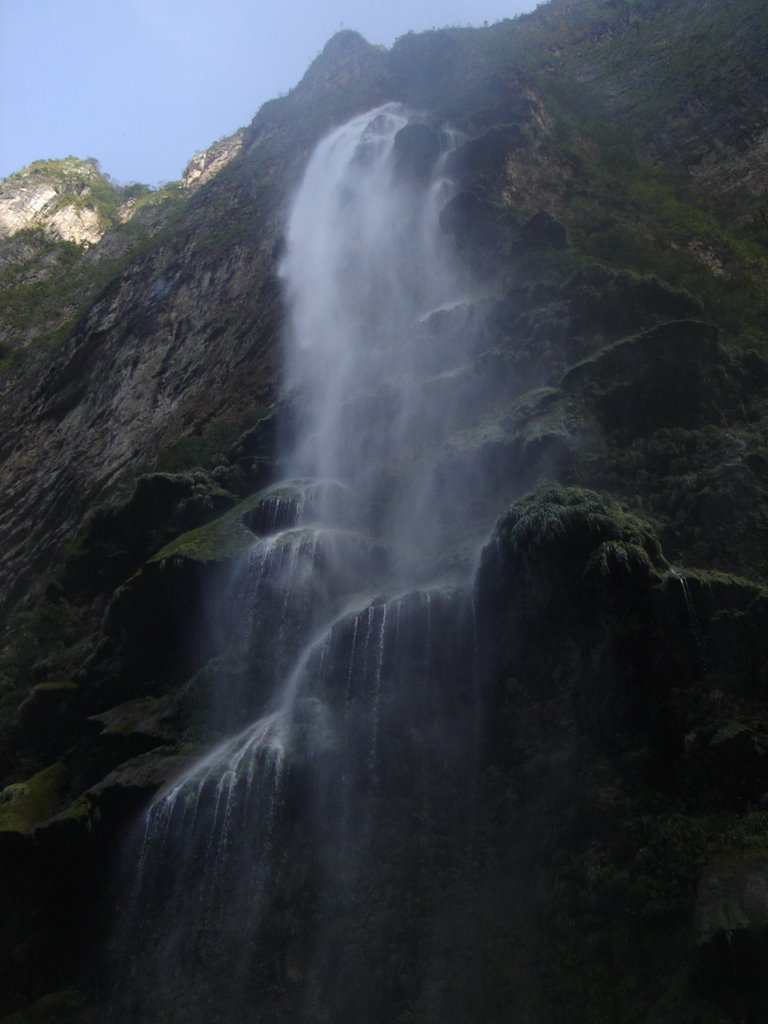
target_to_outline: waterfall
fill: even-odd
[[[690,631],[694,642],[702,677],[707,677],[710,667],[707,643],[696,609],[688,580],[681,570],[673,566],[672,573],[680,582]]]
[[[424,337],[414,344],[414,326],[439,310],[460,304],[463,285],[438,228],[439,213],[452,189],[442,172],[452,135],[439,136],[410,121],[402,107],[392,104],[355,118],[322,141],[311,158],[288,223],[286,255],[280,268],[290,311],[285,381],[298,395],[302,412],[298,442],[288,461],[291,474],[350,484],[348,515],[395,542],[399,558],[421,561],[434,554],[435,487],[429,453],[455,424],[466,396],[444,379],[468,363],[473,338],[458,317],[452,338],[443,337],[437,364],[425,373],[429,344]]]
[[[133,884],[124,924],[115,1020],[318,1021],[390,1021],[395,1006],[425,1022],[445,1019],[451,987],[434,981],[465,953],[445,922],[449,880],[463,878],[471,814],[466,779],[473,769],[477,712],[472,587],[444,579],[436,560],[461,521],[466,482],[456,478],[450,491],[436,470],[434,450],[460,423],[474,382],[467,368],[475,339],[462,310],[464,286],[439,229],[439,213],[451,192],[442,170],[452,136],[436,132],[393,103],[340,126],[317,145],[292,206],[281,272],[289,314],[285,379],[299,409],[298,440],[284,460],[289,476],[267,490],[245,521],[256,537],[217,598],[219,648],[237,671],[223,710],[212,693],[210,715],[228,735],[156,796],[142,819],[135,846]],[[413,958],[418,945],[428,948],[417,971]]]

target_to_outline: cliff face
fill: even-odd
[[[0,493],[1,591],[8,620],[0,693],[1,1010],[15,1021],[98,1019],[100,994],[93,959],[121,896],[108,869],[137,809],[217,732],[201,718],[201,691],[247,672],[262,680],[270,659],[268,643],[241,666],[190,634],[205,611],[203,594],[291,495],[259,492],[275,478],[276,437],[293,430],[301,400],[280,394],[282,302],[278,269],[288,204],[318,137],[355,113],[397,99],[425,114],[401,158],[412,169],[446,124],[462,132],[447,169],[456,187],[439,220],[454,255],[481,295],[465,309],[444,310],[414,328],[426,365],[445,339],[475,338],[449,373],[428,382],[449,406],[453,388],[484,397],[481,410],[460,408],[451,435],[429,457],[438,480],[472,480],[462,501],[476,523],[497,523],[475,579],[486,740],[473,799],[473,858],[462,863],[445,831],[458,781],[446,767],[432,820],[400,799],[395,779],[382,797],[381,849],[414,872],[406,906],[383,861],[360,884],[380,920],[396,922],[403,942],[376,965],[349,953],[350,999],[372,978],[383,1022],[421,1006],[422,1020],[508,1019],[595,1021],[761,1021],[764,1014],[766,744],[765,672],[768,476],[768,381],[765,105],[768,46],[761,3],[554,0],[531,15],[485,28],[410,34],[385,51],[346,31],[333,38],[291,94],[266,104],[244,131],[192,159],[180,186],[117,194],[90,163],[61,162],[68,185],[34,167],[3,183]],[[252,1008],[263,1019],[328,1019],[326,1006],[301,1002],[321,977],[309,941],[323,905],[316,860],[333,854],[332,835],[310,851],[311,783],[298,762],[281,822],[286,868],[275,891],[264,975],[253,974]],[[423,908],[443,905],[451,1000],[414,995],[431,965]],[[461,718],[462,666],[448,618],[435,635],[448,718]],[[418,822],[420,860],[402,839],[402,814]],[[204,999],[186,1009],[179,988],[178,1019],[206,1021]],[[467,563],[460,539],[445,566]]]
[[[594,230],[574,217],[610,206],[609,168],[596,189],[589,164],[595,155],[638,145],[672,166],[682,161],[712,193],[748,190],[758,204],[765,188],[759,159],[761,112],[744,97],[763,95],[762,37],[753,27],[757,8],[745,0],[723,12],[717,4],[666,13],[655,4],[554,3],[536,14],[481,30],[456,30],[402,38],[388,54],[348,32],[335,37],[291,94],[266,105],[243,135],[218,144],[191,164],[183,183],[196,185],[193,196],[177,191],[126,200],[111,211],[115,228],[90,197],[98,173],[90,164],[63,164],[57,171],[70,193],[43,169],[27,171],[5,191],[8,210],[24,206],[25,235],[33,224],[79,245],[98,242],[87,255],[18,251],[18,233],[6,242],[6,281],[4,482],[14,480],[12,500],[5,502],[8,559],[0,583],[6,597],[35,561],[42,567],[63,535],[75,528],[90,504],[107,494],[118,479],[151,462],[162,445],[178,435],[202,431],[211,417],[230,414],[250,392],[258,405],[266,384],[265,367],[274,365],[277,287],[274,254],[286,201],[311,144],[334,121],[388,99],[399,99],[476,133],[498,122],[517,122],[529,132],[524,145],[501,141],[491,173],[476,180],[490,200],[533,212],[541,205],[562,217],[571,233]],[[49,485],[69,497],[55,500],[57,529],[15,530],[24,508],[40,507]],[[665,239],[667,250],[683,248],[716,268],[722,259],[717,246],[684,223],[680,239]],[[716,38],[739,66],[724,76],[701,42]],[[672,76],[671,53],[695,54],[694,72]],[[656,182],[646,181],[645,217],[653,220]],[[87,238],[60,226],[99,221]],[[757,208],[745,202],[737,215],[759,225]],[[656,270],[652,252],[637,270]],[[621,128],[615,140],[604,135],[617,122]],[[64,444],[70,455],[63,461],[55,454]],[[591,115],[576,126],[585,106]]]
[[[229,415],[236,419],[241,411],[271,401],[279,298],[272,274],[269,239],[254,237],[227,247],[226,253],[205,253],[209,240],[206,228],[188,235],[183,246],[160,247],[136,262],[102,292],[75,329],[37,373],[7,422],[3,445],[3,506],[0,515],[7,539],[6,586],[24,581],[32,557],[42,569],[53,551],[66,540],[87,509],[133,469],[151,463],[162,443],[169,443],[215,416]]]

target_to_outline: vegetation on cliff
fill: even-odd
[[[471,866],[459,861],[457,840],[435,819],[418,833],[426,876],[404,896],[388,879],[386,862],[361,884],[377,916],[396,923],[403,945],[382,963],[392,1020],[411,1020],[404,996],[420,965],[415,923],[447,889],[458,932],[453,957],[473,956],[456,991],[456,1019],[496,1020],[526,1014],[537,1021],[760,1022],[768,1011],[763,965],[768,909],[747,894],[768,889],[766,660],[768,480],[768,234],[764,120],[768,42],[760,0],[666,4],[650,0],[553,0],[530,15],[491,26],[403,36],[388,53],[347,32],[336,35],[293,92],[264,106],[216,172],[192,190],[118,191],[91,165],[46,161],[2,183],[2,191],[51,181],[71,206],[95,211],[101,236],[89,249],[33,223],[0,242],[0,415],[4,429],[0,532],[7,552],[0,578],[7,622],[0,677],[1,1012],[16,1021],[89,1021],[100,998],[94,950],[108,930],[114,883],[107,866],[132,814],[220,727],[204,721],[199,694],[213,681],[224,690],[244,666],[194,636],[206,583],[228,568],[257,525],[262,489],[276,477],[277,436],[292,429],[295,406],[281,400],[277,377],[281,303],[277,272],[287,201],[317,137],[352,113],[397,98],[422,111],[430,133],[450,124],[465,134],[451,169],[457,188],[442,223],[458,258],[483,285],[483,340],[466,368],[486,405],[432,455],[444,477],[471,466],[475,487],[464,497],[478,527],[493,531],[477,576],[487,733]],[[312,967],[298,937],[321,903],[299,827],[285,839],[294,858],[272,920],[273,959],[254,983],[270,1020],[293,1012]],[[401,806],[393,790],[383,813],[384,849],[416,870],[400,833]],[[425,353],[447,319],[467,312],[442,311],[418,328]],[[466,567],[474,538],[458,536],[445,564]]]

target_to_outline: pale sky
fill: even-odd
[[[67,156],[93,157],[120,183],[139,181],[153,185],[178,178],[192,154],[249,122],[263,102],[292,88],[331,35],[341,28],[357,29],[371,42],[390,46],[399,35],[438,26],[491,23],[535,8],[534,0],[357,0],[147,0],[0,0],[0,178],[36,159]]]

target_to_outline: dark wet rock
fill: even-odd
[[[484,374],[488,363],[493,380],[506,380],[517,392],[542,384],[556,384],[571,365],[591,358],[607,345],[636,336],[674,317],[686,318],[701,315],[702,305],[686,292],[672,288],[657,279],[609,269],[592,264],[582,268],[561,285],[540,281],[523,286],[506,284],[506,295],[485,304],[487,347],[479,357],[478,367]],[[473,252],[473,231],[498,234],[494,258],[486,247],[480,260],[487,272],[498,276],[525,262],[526,245],[522,240],[521,229],[507,213],[466,193],[455,197],[455,208],[448,204],[444,211],[446,226],[456,231],[456,242]],[[733,382],[741,379],[740,369],[725,359],[723,371],[731,379],[726,388],[730,405],[738,408]],[[592,402],[586,412],[592,414]]]
[[[463,510],[481,516],[487,507],[497,507],[507,501],[522,488],[535,486],[539,481],[566,474],[577,455],[561,393],[555,388],[538,388],[516,397],[503,414],[496,415],[474,428],[458,432],[449,437],[440,454],[437,472],[438,482],[444,486],[446,504],[451,491],[451,485],[457,474],[471,483],[464,500]],[[507,376],[515,372],[500,356],[494,357],[488,354],[475,369],[481,379],[491,378],[495,389],[503,390]]]
[[[30,925],[30,916],[35,914],[39,905],[40,895],[34,853],[30,839],[19,832],[0,830],[0,944],[0,1006],[4,1013],[27,1005],[27,992],[35,991],[40,982],[41,967],[45,964],[33,953],[39,937]]]
[[[286,444],[290,439],[294,430],[291,402],[283,401],[242,434],[226,454],[226,465],[211,474],[224,486],[232,486],[241,494],[247,494],[266,486],[275,475],[277,470],[275,459],[279,440]]]
[[[498,222],[502,215],[502,211],[489,201],[481,199],[472,192],[463,191],[456,194],[444,207],[440,215],[440,224],[443,231],[454,234],[461,244],[473,240],[478,243],[487,236],[487,232]]]
[[[214,632],[199,625],[208,621],[205,595],[218,586],[239,554],[249,549],[254,543],[253,534],[243,525],[242,517],[254,504],[253,499],[241,503],[213,522],[184,533],[163,548],[115,592],[106,610],[99,643],[92,650],[77,677],[87,693],[86,714],[95,715],[135,697],[155,696],[172,689],[195,672],[213,656]]]
[[[70,873],[84,885],[87,881],[87,869],[131,819],[135,817],[158,790],[181,772],[190,763],[190,756],[178,754],[174,748],[166,746],[156,748],[122,763],[75,799],[69,806],[36,825],[30,833],[37,856],[45,863],[58,857],[63,858],[60,870]],[[101,876],[109,865],[103,865],[98,872]]]
[[[630,600],[635,585],[642,589],[657,584],[666,565],[658,539],[650,525],[630,514],[618,504],[596,493],[580,489],[555,487],[541,490],[514,503],[497,523],[492,542],[485,549],[479,572],[478,589],[490,612],[495,603],[506,607],[524,620],[556,616],[559,609],[569,607],[587,614],[594,608],[594,601],[585,609],[583,602],[592,587],[597,588],[594,596],[598,598],[600,590],[625,584]]]
[[[233,505],[234,499],[205,474],[199,471],[185,474],[150,474],[139,478],[129,498],[123,503],[97,508],[88,519],[76,552],[67,560],[61,582],[65,592],[80,600],[86,600],[99,593],[108,593],[138,569],[144,561],[176,535],[211,520]]]
[[[95,734],[121,739],[125,737],[136,737],[152,746],[164,743],[172,743],[177,740],[182,730],[181,715],[177,697],[172,695],[164,698],[146,698],[130,701],[89,717],[87,721],[87,728]]]
[[[447,167],[447,172],[465,188],[473,188],[482,187],[488,189],[497,188],[504,178],[507,161],[511,153],[530,144],[525,130],[517,124],[494,126],[478,137],[470,140],[457,148],[450,156]]]
[[[765,963],[768,956],[768,858],[765,851],[746,851],[741,855],[718,858],[704,869],[698,886],[694,919],[694,944],[697,956],[695,978],[700,990],[720,1004],[729,1015],[729,1019],[758,1023],[768,1015],[768,976],[765,971]]]
[[[266,536],[279,530],[316,522],[342,523],[350,518],[348,506],[351,499],[350,491],[343,485],[335,482],[307,479],[281,482],[263,491],[243,514],[241,521],[253,534]]]
[[[490,343],[491,333],[488,328],[488,318],[494,301],[475,301],[461,303],[436,310],[420,320],[416,327],[411,345],[410,357],[414,359],[414,368],[417,373],[437,375],[464,367],[471,361],[474,351],[484,342]]]
[[[768,786],[768,722],[758,720],[749,724],[738,720],[717,718],[709,725],[702,716],[700,728],[689,731],[685,744],[685,758],[679,773],[680,790],[686,792],[693,805],[728,808],[744,811],[759,801]],[[710,692],[717,692],[714,687]]]
[[[63,743],[76,738],[81,720],[81,695],[78,685],[71,681],[42,683],[33,687],[18,709],[18,742],[28,746],[32,744],[45,756],[60,750]]]
[[[171,747],[160,747],[122,764],[85,793],[87,800],[102,809],[109,803],[123,800],[126,794],[140,794],[145,797],[152,794],[179,774],[191,761],[190,755],[179,754]]]
[[[699,673],[709,679],[713,685],[750,697],[762,696],[765,691],[766,677],[764,666],[768,641],[768,598],[762,585],[722,572],[675,568],[668,576],[665,589],[667,605],[686,626]]]
[[[516,501],[498,522],[491,542],[484,550],[477,579],[478,609],[496,651],[498,677],[513,676],[531,699],[562,700],[566,691],[573,694],[581,724],[603,748],[626,748],[636,741],[667,750],[668,739],[660,712],[680,666],[668,656],[673,636],[668,630],[663,591],[666,562],[653,527],[606,497],[577,488],[547,488]],[[504,747],[504,736],[495,739]]]
[[[71,982],[84,954],[95,958],[100,955],[99,941],[103,927],[103,915],[93,897],[95,891],[108,891],[114,880],[116,842],[130,820],[146,803],[153,793],[188,762],[165,748],[126,763],[53,816],[36,823],[27,836],[0,831],[0,865],[4,878],[13,877],[13,886],[0,885],[0,973],[3,1011],[14,1009],[14,998],[18,998],[17,1006],[28,1006],[29,998],[57,991]],[[53,995],[37,1005],[49,1015],[30,1014],[31,1021],[71,1020],[58,1015],[61,1008]]]
[[[704,311],[701,301],[682,289],[674,288],[656,277],[637,275],[628,271],[620,271],[598,264],[589,264],[572,275],[562,288],[563,297],[568,300],[573,333],[597,332],[604,339],[607,331],[614,335],[625,333],[649,319],[664,321],[701,318]]]
[[[136,694],[166,687],[184,678],[211,657],[210,640],[197,626],[204,614],[204,596],[207,587],[214,586],[220,563],[179,555],[151,562],[117,591],[106,613],[103,642],[94,652],[84,670],[95,712]]]
[[[460,191],[448,202],[440,213],[440,226],[442,231],[453,236],[457,250],[480,278],[486,278],[499,273],[510,259],[517,236],[517,229],[514,222],[504,209],[470,191]]]
[[[661,324],[637,335],[611,344],[569,369],[562,378],[562,388],[570,393],[584,395],[605,426],[630,436],[665,427],[691,427],[722,418],[721,405],[737,400],[737,393],[729,378],[729,365],[718,344],[718,331],[712,325],[697,321],[685,320]]]
[[[567,235],[564,225],[555,219],[546,211],[540,210],[528,221],[521,227],[521,238],[524,244],[535,248],[548,247],[559,249],[566,248],[568,244]]]
[[[417,181],[426,182],[429,178],[440,152],[440,138],[427,124],[411,123],[401,129],[395,136],[393,154],[396,169],[399,174]]]

